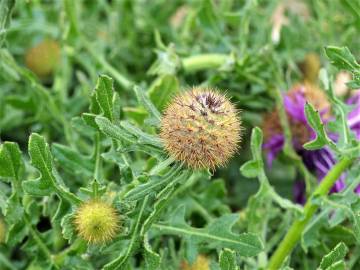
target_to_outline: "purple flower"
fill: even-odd
[[[301,180],[299,180],[295,182],[293,190],[294,197],[294,201],[300,204],[304,205],[306,201],[305,190],[306,189],[305,182]]]
[[[347,100],[347,104],[352,105],[354,106],[353,110],[348,114],[348,124],[350,128],[355,134],[357,139],[360,140],[360,92],[356,92],[355,95],[354,95]]]
[[[292,143],[294,148],[301,157],[306,167],[315,173],[320,182],[328,172],[336,164],[335,156],[329,148],[325,147],[321,149],[312,151],[304,149],[302,145],[306,142],[314,139],[316,135],[307,122],[305,114],[305,105],[307,101],[313,104],[320,113],[323,122],[326,123],[331,119],[330,112],[330,105],[325,95],[320,89],[308,84],[304,84],[295,87],[289,91],[284,96],[284,105],[288,118],[293,137]],[[265,117],[263,126],[265,137],[265,142],[263,147],[266,153],[267,163],[270,167],[273,161],[282,150],[284,145],[284,135],[280,124],[275,122],[279,122],[277,112],[273,112],[270,116]],[[347,103],[355,106],[348,116],[348,122],[349,126],[356,135],[357,139],[360,139],[360,93],[348,99]],[[295,182],[294,191],[295,201],[303,204],[305,201],[305,185],[303,181]],[[333,186],[330,192],[338,192],[344,189],[345,185],[345,174],[343,174]],[[328,134],[333,140],[337,140],[337,134]],[[360,185],[354,190],[360,194]]]

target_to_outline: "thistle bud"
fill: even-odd
[[[194,263],[191,265],[187,262],[186,261],[182,262],[181,266],[181,270],[209,270],[210,268],[210,266],[209,261],[207,257],[203,255],[198,255]]]
[[[161,122],[161,131],[160,136],[167,151],[174,159],[184,162],[190,167],[195,169],[206,168],[215,169],[216,166],[223,166],[236,151],[240,140],[241,123],[236,109],[227,97],[213,90],[200,88],[194,88],[175,97],[172,102],[168,105]]]
[[[110,205],[106,203],[99,200],[92,200],[83,204],[78,208],[76,213],[74,222],[78,233],[81,237],[89,243],[94,244],[99,244],[107,242],[114,238],[119,228],[119,217],[115,209]]]
[[[56,68],[60,61],[60,48],[57,42],[53,40],[44,40],[38,44],[27,51],[25,59],[26,65],[30,70],[34,72],[37,76],[41,78],[45,78],[52,74]]]

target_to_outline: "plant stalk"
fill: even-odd
[[[272,256],[268,265],[268,270],[279,270],[287,256],[291,253],[293,249],[296,245],[300,238],[306,226],[313,216],[319,207],[317,204],[313,203],[312,199],[318,196],[322,196],[327,195],[333,185],[338,179],[343,172],[350,166],[353,160],[348,158],[343,158],[334,166],[324,178],[308,200],[304,207],[304,215],[300,217],[294,222],[290,228],[282,241]]]
[[[193,72],[205,69],[217,68],[221,66],[226,62],[229,57],[229,55],[225,54],[200,54],[202,55],[197,55],[188,57],[183,59],[182,62],[183,69],[187,72]]]
[[[131,90],[131,88],[136,84],[132,81],[125,77],[127,76],[122,74],[118,71],[93,47],[91,43],[84,38],[82,38],[83,43],[84,47],[97,62],[112,76],[113,76],[116,81],[126,90]]]
[[[24,218],[24,220],[29,229],[30,233],[32,236],[37,245],[43,254],[44,255],[47,257],[50,262],[52,262],[52,255],[50,251],[43,241],[42,240],[38,232],[38,231],[35,230],[32,225],[29,217],[27,216],[29,215],[25,215]]]

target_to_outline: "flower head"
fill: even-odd
[[[360,90],[359,90],[357,91],[356,91],[354,95],[353,95],[347,100],[347,104],[350,105],[354,106],[353,107],[352,111],[348,114],[348,124],[351,130],[354,132],[357,139],[360,140]]]
[[[175,97],[173,101],[169,104],[162,119],[160,136],[168,153],[177,160],[184,162],[191,168],[209,168],[213,169],[217,166],[221,166],[225,164],[237,149],[237,145],[240,140],[241,124],[237,111],[231,102],[223,95],[213,90],[200,88],[194,88]]]
[[[334,153],[327,147],[318,150],[310,151],[303,148],[302,145],[306,142],[314,139],[316,135],[307,122],[305,115],[304,109],[306,102],[312,103],[319,112],[323,122],[325,123],[331,120],[330,104],[325,95],[321,90],[308,83],[306,83],[291,90],[284,95],[284,105],[288,118],[293,138],[293,147],[302,158],[304,163],[308,169],[315,172],[320,182],[336,162]],[[265,117],[263,126],[265,138],[264,148],[267,153],[267,161],[269,166],[283,148],[284,144],[284,135],[278,117],[276,110]],[[353,110],[348,114],[348,123],[350,127],[356,134],[357,138],[360,138],[360,102],[360,95],[351,98],[347,103],[355,105]],[[304,183],[296,183],[294,190],[295,200],[300,203],[304,203],[305,199],[305,188]],[[330,192],[338,192],[345,188],[345,174],[343,174],[333,186]],[[329,134],[329,137],[336,141],[337,137],[336,134]],[[360,193],[360,185],[355,191]]]
[[[102,201],[98,200],[92,200],[83,204],[77,209],[74,222],[78,233],[81,237],[89,243],[97,244],[104,243],[114,238],[119,228],[119,217],[115,209],[110,205]]]
[[[304,110],[306,102],[312,103],[320,113],[324,122],[327,122],[330,118],[330,105],[325,94],[317,87],[309,83],[306,83],[297,85],[294,87],[284,95],[284,105],[288,118],[293,138],[293,142],[294,148],[298,151],[303,150],[302,146],[305,142],[309,141],[315,137],[315,134],[311,127],[308,125]],[[283,148],[284,140],[284,135],[277,111],[274,111],[265,116],[263,123],[263,127],[265,139],[264,147],[267,152],[267,161],[270,166],[273,160]]]
[[[26,65],[32,71],[41,78],[45,78],[50,75],[56,68],[59,63],[60,59],[60,48],[57,42],[53,40],[44,40],[38,44],[27,51],[25,59]]]

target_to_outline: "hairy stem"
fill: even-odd
[[[308,200],[304,207],[304,215],[300,217],[294,222],[290,228],[282,241],[271,258],[267,269],[272,270],[276,270],[280,268],[287,256],[291,253],[293,249],[296,245],[300,238],[306,226],[313,216],[317,210],[319,206],[316,204],[314,204],[312,199],[317,196],[322,196],[327,195],[333,185],[338,179],[343,172],[350,166],[353,160],[348,158],[343,158],[332,168],[319,185]]]
[[[126,90],[130,90],[134,83],[127,78],[113,67],[96,49],[87,39],[84,35],[81,35],[81,31],[82,29],[78,19],[79,19],[77,14],[76,1],[66,0],[64,2],[64,9],[69,19],[70,31],[72,35],[72,39],[78,37],[83,42],[84,47],[97,62],[113,77],[114,77],[117,82]]]
[[[65,249],[59,253],[53,256],[53,260],[55,265],[58,267],[62,267],[65,261],[66,257],[70,253],[76,252],[80,251],[81,253],[86,251],[87,245],[83,240],[79,238],[80,239],[75,240],[72,244]]]
[[[101,183],[102,182],[101,171],[102,166],[101,159],[101,147],[100,136],[99,132],[96,132],[95,135],[95,140],[94,138],[95,143],[94,156],[95,161],[94,178],[95,179]]]
[[[26,214],[24,217],[24,220],[28,227],[31,235],[44,256],[46,256],[49,261],[52,262],[52,255],[50,251],[42,240],[39,234],[33,227],[31,223],[30,219]]]
[[[110,73],[111,77],[112,75],[116,81],[126,90],[130,90],[132,86],[134,86],[135,83],[130,80],[124,76],[124,75],[119,72],[93,47],[91,43],[84,38],[82,38],[83,44],[85,48],[90,54],[106,71]]]
[[[292,140],[293,136],[291,130],[286,111],[285,112],[283,97],[278,87],[274,90],[276,101],[276,106],[279,113],[279,117],[282,129],[285,137],[284,148],[284,152],[288,157],[292,159],[292,160],[303,176],[305,181],[306,194],[306,198],[309,198],[313,189],[317,183],[317,181],[314,176],[310,173],[302,161],[301,158],[294,149]]]
[[[183,59],[182,61],[182,65],[185,71],[188,72],[194,72],[199,70],[206,69],[217,68],[221,66],[226,62],[229,57],[229,55],[225,54],[200,54],[202,55],[197,55],[188,57]]]

